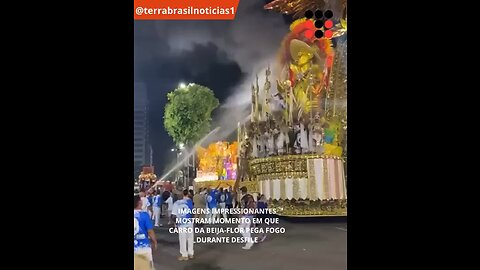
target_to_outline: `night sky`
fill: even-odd
[[[166,132],[163,125],[163,116],[166,99],[166,94],[176,88],[180,82],[201,84],[212,89],[222,105],[214,113],[214,122],[211,128],[224,123],[236,125],[238,118],[243,116],[250,99],[250,85],[255,73],[262,73],[265,67],[273,62],[282,39],[288,30],[288,23],[286,18],[275,12],[263,10],[263,5],[269,1],[255,0],[241,0],[235,21],[135,21],[134,62],[135,82],[143,82],[147,87],[150,106],[149,118],[151,143],[154,152],[153,157],[157,174],[161,174],[165,169],[175,158],[174,152],[169,152],[174,146],[173,141]]]

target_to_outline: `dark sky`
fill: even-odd
[[[174,153],[169,151],[174,145],[172,140],[165,131],[163,124],[163,115],[166,98],[166,94],[176,88],[180,82],[201,84],[212,89],[222,105],[214,114],[215,121],[212,127],[226,123],[235,124],[249,102],[250,96],[250,85],[255,73],[262,73],[267,64],[272,63],[283,36],[288,32],[288,25],[282,15],[275,12],[262,10],[264,3],[269,1],[255,0],[241,0],[235,21],[135,21],[134,70],[135,81],[144,83],[147,87],[150,106],[150,136],[154,154],[154,162],[157,174],[161,173],[169,162],[175,159]],[[227,110],[231,114],[224,114]],[[234,110],[238,107],[239,111]]]

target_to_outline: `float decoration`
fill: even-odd
[[[268,66],[265,75],[265,82],[263,89],[259,87],[258,76],[251,90],[252,99],[250,120],[242,124],[238,123],[238,167],[236,187],[247,186],[250,192],[257,192],[265,195],[273,207],[277,207],[279,215],[298,216],[346,216],[346,175],[345,170],[346,158],[346,83],[347,79],[346,66],[346,12],[344,18],[334,19],[333,39],[323,38],[318,39],[314,35],[315,28],[313,19],[302,18],[293,22],[290,27],[290,31],[282,41],[274,71],[276,75],[276,89],[271,89],[270,78],[272,72]],[[322,8],[317,4],[324,1],[287,1],[274,1],[265,7],[291,14],[303,13],[309,9],[314,11]]]
[[[153,186],[157,180],[157,177],[155,173],[154,175],[154,167],[152,166],[145,166],[147,167],[143,167],[142,171],[138,177],[141,190],[142,189],[147,189]]]
[[[309,10],[314,11],[318,10],[337,9],[333,11],[338,11],[342,16],[343,19],[346,15],[347,0],[289,0],[274,0],[264,6],[264,9],[277,11],[283,14],[292,15],[294,19],[299,18],[305,16],[305,12]]]

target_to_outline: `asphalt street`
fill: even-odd
[[[347,266],[346,250],[347,232],[346,219],[316,218],[304,218],[302,219],[280,219],[280,223],[274,226],[285,228],[285,234],[269,234],[264,242],[254,245],[251,250],[242,250],[243,244],[235,243],[195,243],[194,248],[195,258],[188,261],[176,261],[180,254],[177,234],[169,233],[167,225],[155,229],[158,242],[158,249],[153,254],[156,270],[251,270],[259,269],[266,270],[281,270],[285,269],[300,270],[322,269],[329,270],[345,270]],[[226,225],[204,225],[208,226],[228,226]],[[209,236],[205,234],[200,236]]]

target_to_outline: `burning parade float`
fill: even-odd
[[[265,6],[266,9],[272,9],[296,17],[303,16],[307,10],[312,10],[312,16],[298,19],[291,24],[290,31],[282,42],[276,65],[272,70],[276,77],[273,88],[270,79],[272,72],[269,67],[266,71],[263,89],[259,87],[258,77],[251,89],[251,113],[249,121],[238,124],[238,162],[237,185],[247,187],[249,192],[264,194],[269,201],[270,207],[276,207],[278,215],[289,216],[347,216],[346,175],[347,125],[347,77],[346,62],[347,58],[346,3],[338,1],[338,13],[331,16],[326,12],[314,12],[318,10],[326,10],[323,1],[300,1],[276,0]],[[318,30],[325,34],[320,36]]]
[[[210,144],[207,148],[197,147],[197,153],[199,164],[199,168],[197,172],[197,176],[194,180],[194,189],[198,191],[199,188],[216,188],[217,186],[225,188],[234,186],[236,180],[238,144],[237,142],[230,143],[226,142],[218,142]]]

